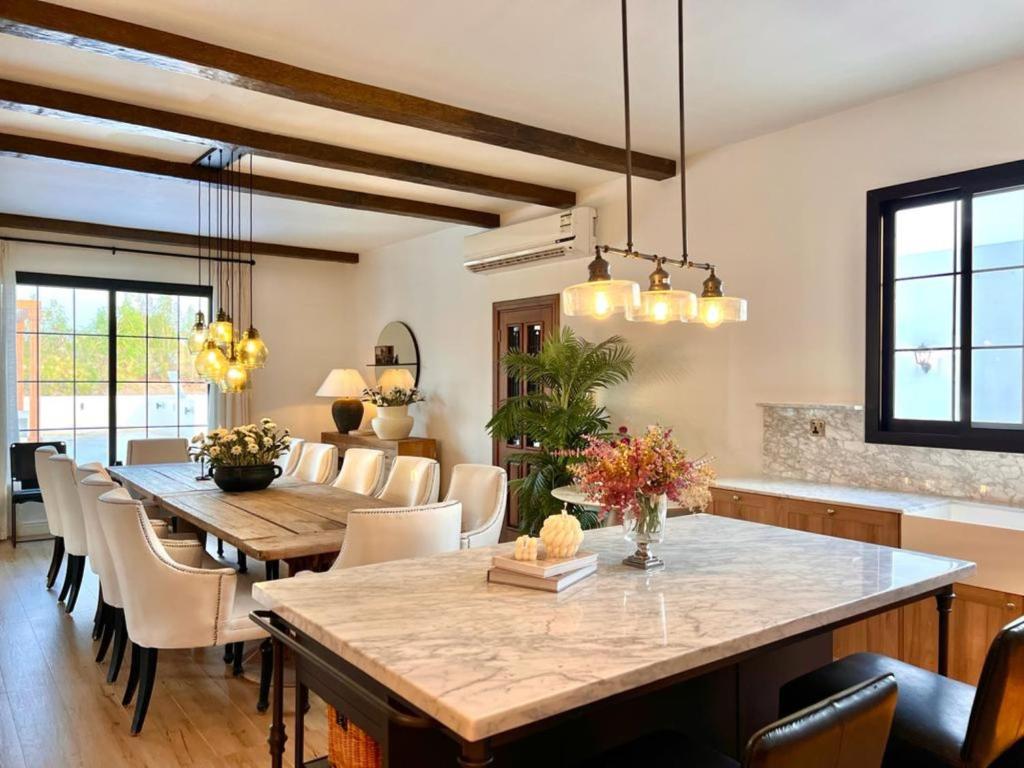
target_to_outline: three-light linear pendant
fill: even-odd
[[[747,318],[747,303],[745,299],[724,295],[721,280],[717,277],[715,264],[691,261],[688,251],[685,158],[685,144],[683,0],[677,0],[678,26],[678,56],[680,179],[682,254],[678,259],[640,252],[634,249],[632,227],[632,160],[630,120],[627,14],[626,0],[621,0],[621,22],[624,92],[627,236],[625,249],[602,244],[595,248],[595,257],[588,267],[588,281],[566,287],[562,293],[562,308],[567,316],[588,316],[601,319],[623,313],[628,321],[663,324],[671,322],[700,322],[712,329],[726,322],[744,322]],[[607,253],[653,262],[656,266],[649,278],[649,289],[643,292],[635,281],[611,279],[609,262],[602,257]],[[672,289],[670,276],[664,268],[666,264],[709,272],[699,298],[694,292]]]
[[[198,312],[187,342],[197,374],[227,393],[239,393],[251,387],[251,370],[264,367],[269,352],[253,322],[253,310],[252,169],[251,154],[249,158],[248,221],[248,244],[242,237],[243,228],[242,213],[244,175],[238,170],[225,171],[223,163],[217,163],[221,169],[214,182],[213,175],[206,185],[207,235],[203,238],[203,182],[199,183],[197,244],[199,264],[199,284],[203,283],[203,262],[207,263],[207,282],[211,284],[216,280],[219,308],[216,316],[207,326],[203,312]],[[248,329],[239,334],[246,304],[241,294],[246,265],[248,269]],[[206,245],[206,257],[202,256],[204,240]],[[238,317],[238,326],[234,322],[233,315]],[[217,156],[222,160],[222,149]]]

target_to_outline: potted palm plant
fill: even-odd
[[[553,489],[574,482],[568,467],[572,459],[566,453],[586,448],[586,436],[606,434],[609,422],[607,412],[595,399],[596,391],[626,382],[633,371],[634,354],[624,339],[616,335],[597,343],[587,341],[566,327],[557,335],[546,339],[539,353],[511,352],[501,360],[508,375],[525,381],[524,394],[509,398],[499,407],[487,425],[488,432],[494,439],[507,440],[526,434],[539,446],[538,450],[510,455],[508,460],[526,465],[529,470],[525,476],[509,483],[518,500],[522,532],[536,534],[546,517],[561,510],[562,504],[550,495]],[[570,510],[586,529],[596,527],[601,523],[594,512],[576,507]]]

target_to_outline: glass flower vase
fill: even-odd
[[[623,560],[624,564],[646,570],[664,565],[664,561],[651,552],[651,545],[663,542],[667,517],[667,499],[665,495],[657,496],[638,496],[636,510],[625,515],[623,519],[623,527],[626,540],[636,543],[636,552]]]

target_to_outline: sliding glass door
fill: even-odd
[[[209,289],[201,286],[133,282],[19,273],[17,292],[17,387],[19,438],[24,441],[64,441],[77,461],[123,462],[128,439],[175,436],[188,437],[208,427],[208,385],[195,374],[185,340],[198,308],[209,316]]]

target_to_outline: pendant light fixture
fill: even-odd
[[[229,172],[235,181],[233,185],[229,183],[227,191],[227,242],[230,255],[227,292],[229,304],[229,319],[233,316],[241,318],[241,289],[240,285],[241,269],[241,210],[240,199],[241,193],[240,172],[233,168],[235,159],[232,155],[229,165],[234,169]],[[240,339],[231,321],[231,338],[226,351],[228,363],[218,383],[223,393],[236,394],[245,390],[249,383],[248,371],[238,358],[238,343]]]
[[[253,259],[254,254],[253,243],[253,159],[250,153],[249,160],[249,264],[248,268],[249,286],[249,325],[238,346],[238,357],[243,366],[247,369],[258,369],[264,366],[269,353],[267,348],[254,324]]]
[[[588,266],[588,281],[564,288],[562,295],[563,309],[568,316],[589,316],[601,319],[623,311],[629,321],[664,324],[675,321],[687,322],[698,320],[710,329],[724,322],[742,322],[746,320],[747,308],[745,299],[725,296],[713,264],[692,261],[688,254],[686,185],[684,52],[683,0],[677,0],[678,26],[679,146],[682,255],[676,259],[640,252],[634,249],[632,233],[632,160],[629,87],[627,0],[621,0],[621,18],[624,95],[627,237],[625,248],[602,245],[597,246],[594,260]],[[611,279],[609,263],[602,256],[608,253],[653,262],[656,266],[649,278],[649,288],[643,292],[634,281]],[[666,264],[710,272],[699,298],[693,292],[672,289],[670,276],[664,268]]]
[[[187,347],[191,355],[196,355],[204,348],[208,332],[203,311],[201,309],[196,312],[195,323],[190,330],[187,341]],[[197,183],[197,253],[196,257],[198,267],[197,284],[202,286],[203,265],[202,250],[202,181]]]

